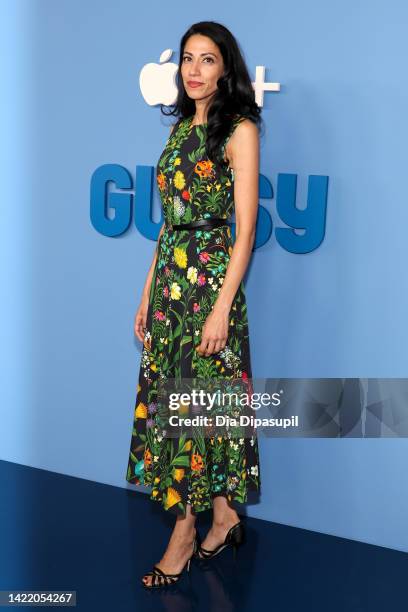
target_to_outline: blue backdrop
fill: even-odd
[[[91,175],[106,163],[124,168],[131,181],[126,193],[133,193],[137,166],[155,166],[169,132],[170,121],[162,117],[158,106],[147,105],[139,89],[139,73],[146,63],[159,61],[160,53],[169,48],[176,50],[170,61],[177,62],[179,39],[190,24],[208,18],[225,24],[238,38],[254,81],[256,65],[266,66],[265,80],[281,83],[281,91],[265,93],[263,107],[266,130],[261,143],[261,173],[272,187],[274,197],[260,200],[275,225],[269,239],[254,253],[246,278],[254,377],[403,377],[407,375],[408,297],[406,274],[408,208],[402,186],[406,170],[408,84],[406,74],[408,6],[401,0],[395,0],[391,9],[382,2],[272,0],[225,5],[209,0],[201,11],[200,4],[95,0],[12,0],[3,3],[0,38],[3,82],[1,99],[2,237],[1,243],[2,295],[0,310],[3,330],[0,458],[124,488],[141,348],[133,333],[133,319],[156,244],[131,223],[126,232],[110,238],[96,230],[90,219]],[[407,439],[261,439],[262,504],[247,507],[250,516],[408,551]],[[274,230],[285,225],[277,213],[276,194],[279,173],[297,175],[297,207],[306,207],[309,175],[328,177],[325,235],[319,247],[305,254],[292,253],[279,244]],[[155,189],[152,221],[160,222],[158,194]]]

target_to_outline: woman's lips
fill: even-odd
[[[203,83],[194,81],[189,81],[187,82],[190,87],[198,87],[202,85],[203,85]]]

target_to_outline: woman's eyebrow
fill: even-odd
[[[211,52],[205,52],[200,54],[201,56],[206,55],[212,55],[216,57],[216,54],[215,54]],[[190,55],[192,55],[194,54],[188,51],[183,52]]]

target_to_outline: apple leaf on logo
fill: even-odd
[[[165,49],[160,56],[159,62],[162,63],[163,63],[169,60],[173,52],[173,50],[171,49]]]

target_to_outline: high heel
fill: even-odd
[[[193,551],[182,570],[176,574],[169,574],[164,572],[156,565],[154,565],[151,571],[143,576],[152,576],[151,584],[146,583],[141,580],[143,585],[147,588],[152,588],[156,587],[167,586],[177,582],[182,574],[183,574],[185,569],[190,577],[190,567],[191,559],[196,556],[201,544],[200,536],[197,530],[196,531],[193,546]]]
[[[232,527],[228,531],[226,536],[224,542],[219,545],[213,550],[208,550],[204,548],[200,545],[197,551],[197,555],[199,559],[206,560],[212,558],[218,554],[228,546],[232,546],[233,552],[233,559],[235,563],[238,548],[245,542],[245,531],[243,523],[240,521]]]

